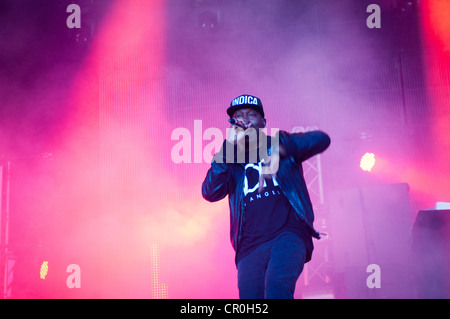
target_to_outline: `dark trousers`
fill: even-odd
[[[293,233],[289,232],[284,232],[271,240],[260,245],[248,255],[242,258],[237,264],[238,272],[238,279],[239,297],[242,299],[293,299],[294,292],[296,283],[303,269],[306,255],[306,249],[303,240]]]

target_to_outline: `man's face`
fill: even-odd
[[[252,127],[256,129],[260,129],[265,127],[266,125],[266,121],[259,112],[251,108],[244,108],[238,110],[233,114],[233,118],[234,118],[240,122],[241,122],[247,127]]]

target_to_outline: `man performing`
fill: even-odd
[[[231,241],[236,253],[239,295],[240,299],[273,299],[277,298],[292,299],[294,294],[295,286],[306,262],[310,261],[313,249],[312,237],[319,239],[319,234],[313,227],[314,213],[303,175],[302,162],[327,149],[330,143],[330,136],[320,131],[291,134],[280,130],[275,137],[268,137],[260,130],[267,126],[261,99],[250,95],[241,95],[232,101],[227,113],[232,123],[229,134],[221,149],[214,157],[202,186],[202,194],[205,199],[211,202],[219,201],[228,195],[230,211],[230,233]]]

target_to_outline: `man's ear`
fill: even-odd
[[[266,120],[264,117],[262,120],[264,124],[263,128],[264,127],[266,127]]]

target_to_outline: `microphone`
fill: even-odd
[[[232,118],[228,120],[231,124],[239,127],[245,130],[246,128],[243,124],[234,118]]]

